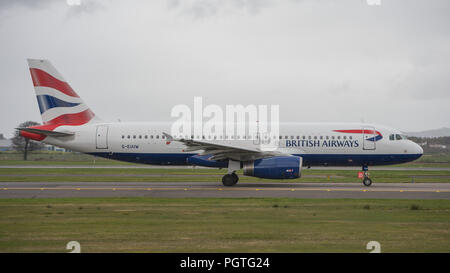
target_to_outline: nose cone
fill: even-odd
[[[418,154],[423,155],[423,149],[420,145],[416,144],[417,149],[418,153],[417,151]]]
[[[409,150],[410,154],[415,158],[412,160],[415,160],[419,158],[423,155],[423,148],[419,145],[411,141],[411,144]]]

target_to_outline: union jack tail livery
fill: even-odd
[[[61,126],[77,126],[100,121],[79,96],[70,86],[48,60],[32,59],[28,59],[28,63],[32,80],[36,94],[37,100],[43,123],[43,125],[24,128],[18,128],[22,136],[35,140],[40,141],[49,136],[55,137],[68,136],[73,134],[67,133],[55,132],[54,129]]]
[[[85,124],[96,118],[95,115],[72,88],[70,86],[48,60],[28,59],[29,67],[42,119],[44,125],[51,125],[51,127],[65,125],[80,125]]]

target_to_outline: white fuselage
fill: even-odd
[[[379,125],[356,123],[281,123],[279,129],[280,135],[277,139],[277,151],[287,154],[296,155],[303,157],[303,166],[322,165],[383,165],[407,162],[419,158],[423,152],[422,148],[413,142],[404,138],[398,130]],[[60,138],[46,137],[43,142],[81,152],[124,161],[152,164],[164,164],[183,165],[187,164],[186,159],[198,152],[185,152],[185,145],[176,141],[169,142],[163,133],[170,133],[171,123],[150,122],[146,123],[116,122],[118,123],[90,123],[79,126],[60,126],[55,131],[66,131],[75,132],[74,136]],[[250,138],[250,136],[243,135],[225,136],[220,135],[188,136],[173,136],[183,138],[198,137],[204,141],[221,144],[244,147],[259,147],[267,140],[262,137]],[[376,134],[368,133],[372,129]]]

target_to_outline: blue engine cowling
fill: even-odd
[[[206,167],[225,168],[229,167],[228,166],[228,161],[221,161],[211,160],[209,159],[213,156],[211,155],[196,155],[187,158],[187,163],[194,165],[196,165]]]
[[[261,178],[272,179],[292,179],[299,178],[301,175],[302,158],[295,156],[280,156],[274,157],[261,159],[253,161],[244,162],[243,167],[244,175],[257,177]]]

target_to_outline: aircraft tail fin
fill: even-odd
[[[44,125],[51,125],[55,126],[70,125],[74,126],[86,124],[87,122],[99,121],[99,119],[83,101],[48,60],[32,59],[27,59],[28,63],[42,119]]]

